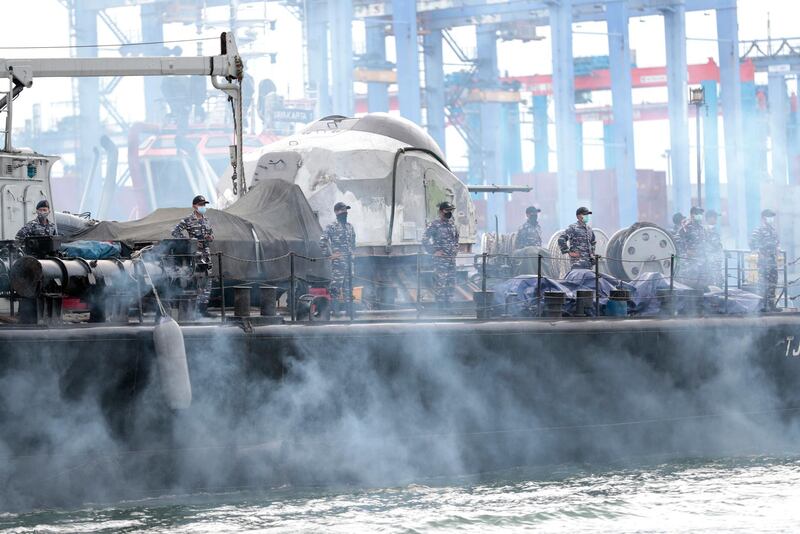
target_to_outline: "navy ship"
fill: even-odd
[[[242,164],[237,199],[208,213],[219,233],[211,252],[217,260],[214,296],[220,318],[195,320],[192,309],[195,297],[193,242],[169,239],[168,230],[184,214],[182,210],[159,210],[142,220],[125,223],[61,220],[71,254],[55,239],[33,239],[21,246],[12,238],[40,198],[52,199],[47,172],[53,158],[15,150],[0,154],[4,248],[0,279],[4,305],[0,336],[0,509],[50,506],[242,487],[329,483],[389,484],[569,461],[627,461],[643,456],[762,453],[794,447],[800,419],[800,315],[787,309],[771,314],[752,313],[741,293],[704,294],[674,285],[669,262],[646,247],[674,248],[659,228],[642,224],[611,239],[607,250],[629,251],[627,238],[644,246],[642,255],[613,257],[595,270],[594,295],[543,295],[545,280],[558,281],[559,256],[545,248],[533,253],[551,264],[510,273],[505,286],[487,286],[479,261],[461,265],[462,303],[449,314],[425,310],[427,281],[419,264],[419,236],[437,201],[454,200],[462,233],[461,253],[471,255],[477,228],[468,188],[451,173],[434,142],[415,125],[387,116],[359,118],[327,117]],[[341,198],[354,205],[364,219],[359,246],[366,265],[355,268],[373,281],[376,310],[359,310],[357,318],[325,318],[327,272],[316,245],[330,205]],[[649,272],[663,282],[652,293],[660,306],[657,315],[636,315],[634,279]],[[110,240],[120,245],[114,257],[98,257],[91,248],[76,249],[75,241],[94,243]],[[374,289],[396,279],[392,293]],[[524,295],[535,297],[526,309]]]

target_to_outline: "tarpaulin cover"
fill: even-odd
[[[508,299],[510,312],[520,315],[532,315],[538,308],[537,296],[538,276],[522,275],[495,286],[495,304],[499,306]],[[565,294],[564,312],[571,314],[575,312],[577,299],[577,290],[588,290],[595,291],[595,274],[593,270],[575,269],[568,273],[564,279],[558,282],[546,277],[542,277],[542,295],[548,291],[559,291]],[[612,290],[621,289],[630,291],[632,296],[636,289],[630,284],[607,275],[601,274],[599,282],[599,302],[602,309],[607,303]],[[593,316],[594,312],[593,306],[585,311]],[[629,310],[633,309],[633,301],[628,301]]]
[[[659,273],[643,273],[632,282],[625,282],[608,275],[600,274],[599,289],[601,311],[608,301],[612,290],[626,290],[630,292],[628,307],[629,313],[640,315],[656,315],[661,312],[658,290],[670,288],[669,278]],[[498,309],[508,303],[509,313],[520,316],[529,316],[534,314],[538,308],[537,296],[538,276],[523,275],[495,285],[495,308]],[[707,313],[724,314],[734,314],[753,313],[758,310],[761,300],[759,296],[734,288],[729,289],[726,308],[724,290],[713,288],[703,295],[703,308]],[[593,270],[574,269],[567,274],[564,280],[558,282],[542,276],[542,295],[547,291],[559,291],[565,294],[564,310],[568,315],[575,312],[577,290],[595,290],[595,274]],[[673,286],[673,299],[675,311],[679,313],[694,306],[692,300],[697,298],[694,290],[688,286],[675,282]],[[586,311],[593,315],[593,308]]]
[[[117,243],[102,241],[94,241],[80,240],[60,245],[60,250],[66,256],[75,258],[92,259],[101,259],[118,258],[121,254],[121,246]]]
[[[757,295],[735,288],[728,288],[727,305],[724,289],[713,287],[704,293],[702,305],[705,312],[712,314],[740,314],[755,313],[760,308],[761,298]],[[636,289],[633,299],[636,313],[642,315],[657,315],[660,311],[659,290],[669,289],[670,285],[668,276],[653,272],[641,274],[631,283]],[[673,282],[673,305],[677,314],[693,306],[692,299],[697,299],[696,294],[692,288],[678,282]]]
[[[206,214],[214,230],[215,239],[211,244],[211,253],[223,252],[223,270],[226,277],[241,280],[261,280],[277,282],[288,279],[290,271],[289,257],[271,261],[256,261],[282,257],[291,252],[313,258],[320,258],[319,240],[322,229],[298,185],[278,180],[269,180],[254,185],[246,195],[224,210],[209,209]],[[179,221],[191,213],[191,208],[162,208],[139,220],[124,222],[104,221],[73,236],[71,240],[120,241],[131,247],[136,242],[170,239],[172,230]],[[295,257],[295,274],[303,280],[329,279],[327,263],[323,261],[311,262]],[[216,271],[217,265],[216,257],[211,259]]]

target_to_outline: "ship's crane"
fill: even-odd
[[[56,58],[0,59],[0,70],[9,80],[9,90],[0,101],[0,111],[6,110],[6,119],[4,153],[14,153],[12,142],[13,99],[25,88],[30,88],[35,78],[54,77],[149,76],[196,75],[210,76],[214,87],[226,93],[233,105],[235,137],[235,145],[231,147],[231,160],[234,170],[232,178],[234,194],[246,194],[246,184],[243,170],[243,141],[241,85],[244,73],[244,68],[232,33],[225,32],[220,35],[221,49],[220,55],[204,57],[130,57],[108,58]]]

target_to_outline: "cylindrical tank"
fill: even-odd
[[[233,286],[234,296],[234,317],[250,317],[251,299],[251,287],[247,286]]]
[[[671,257],[676,254],[676,246],[669,232],[653,223],[639,222],[626,229],[620,230],[613,235],[608,244],[607,253],[609,274],[617,278],[628,280],[636,279],[640,274],[647,272],[655,272],[669,277]]]
[[[273,286],[268,286],[260,286],[260,312],[262,316],[276,316],[277,288]]]
[[[133,260],[105,260],[63,259],[57,258],[39,259],[29,256],[24,256],[13,263],[10,271],[11,287],[21,298],[34,298],[43,293],[57,293],[69,296],[84,297],[89,290],[112,287],[120,293],[130,289],[132,293],[136,289]],[[156,264],[149,264],[147,270],[154,282],[161,278],[162,269]]]

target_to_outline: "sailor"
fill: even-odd
[[[592,229],[589,225],[592,213],[587,207],[579,207],[576,211],[577,222],[573,223],[559,236],[558,245],[562,254],[568,254],[570,259],[571,269],[591,269],[595,261],[595,249],[596,239]]]
[[[355,250],[356,235],[353,226],[347,222],[349,206],[342,202],[337,202],[333,208],[337,220],[326,227],[323,232],[320,239],[320,247],[324,256],[330,258],[331,262],[332,278],[330,288],[330,292],[333,299],[333,311],[338,312],[338,302],[344,299],[349,307],[352,301],[352,263]]]
[[[538,214],[542,211],[533,205],[526,208],[526,215],[527,219],[517,232],[514,244],[514,249],[521,249],[526,247],[535,246],[540,247],[542,243],[541,228],[538,222]]]
[[[197,297],[198,311],[202,316],[211,317],[216,316],[209,312],[208,308],[211,286],[212,265],[210,258],[210,244],[214,239],[214,233],[209,219],[205,216],[208,202],[202,195],[198,195],[193,198],[192,203],[193,212],[178,223],[174,228],[171,234],[173,238],[190,238],[197,239],[196,265],[197,285]]]
[[[724,287],[724,276],[728,273],[724,273],[724,251],[718,227],[718,213],[710,208],[705,214],[706,229],[707,235],[707,253],[709,269],[710,272],[709,277],[710,283],[718,287]]]
[[[51,223],[49,219],[50,213],[50,208],[48,200],[41,200],[36,204],[37,217],[24,225],[16,234],[15,239],[18,246],[22,246],[26,237],[53,236],[58,235],[55,225]]]
[[[431,222],[427,227],[424,234],[422,243],[425,250],[433,256],[434,280],[434,285],[433,289],[435,300],[440,309],[445,309],[450,303],[455,289],[456,260],[459,244],[459,231],[453,220],[454,205],[445,201],[438,205],[439,218]]]
[[[690,211],[690,220],[683,224],[678,234],[678,277],[679,281],[696,289],[705,289],[709,281],[708,246],[708,238],[706,229],[703,223],[704,210],[699,207],[692,207]]]
[[[672,220],[673,225],[671,233],[676,246],[678,246],[679,235],[680,231],[683,226],[687,221],[685,216],[682,213],[678,212],[673,215]]]
[[[760,289],[764,298],[763,311],[770,311],[775,309],[775,296],[778,279],[778,268],[777,259],[779,243],[778,235],[775,226],[775,212],[769,209],[764,209],[761,214],[761,224],[753,233],[750,240],[750,248],[758,253],[757,263]]]

